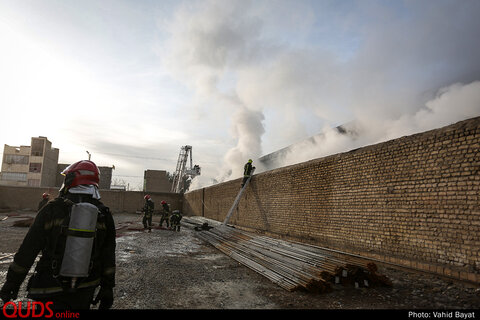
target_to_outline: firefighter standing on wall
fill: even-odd
[[[256,168],[252,166],[253,159],[249,159],[247,163],[244,166],[244,177],[241,186],[243,188],[246,182],[251,175],[253,170]]]
[[[147,194],[144,198],[145,199],[145,203],[143,209],[143,211],[144,215],[142,223],[143,222],[144,229],[148,228],[148,232],[151,232],[152,224],[152,218],[154,210],[154,203],[151,198],[151,196]]]
[[[0,297],[5,302],[16,298],[20,287],[40,251],[42,255],[36,265],[36,269],[27,286],[28,298],[45,303],[50,301],[54,302],[51,308],[72,310],[89,309],[91,304],[100,303],[100,308],[110,308],[113,303],[113,288],[115,284],[115,227],[113,218],[108,208],[101,202],[98,188],[99,178],[99,171],[94,162],[82,160],[67,167],[62,173],[65,178],[58,197],[48,203],[40,210],[9,267],[5,282],[0,291]],[[79,221],[89,218],[90,229],[79,229]],[[99,285],[100,289],[94,301],[94,292]],[[89,241],[89,246],[82,245]],[[81,271],[78,266],[84,266]]]
[[[163,201],[161,202],[162,206],[162,214],[160,222],[160,227],[162,227],[163,223],[163,221],[166,221],[167,228],[169,228],[170,209],[169,206],[166,201]]]

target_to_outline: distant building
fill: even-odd
[[[52,148],[51,142],[45,137],[37,137],[39,138],[31,137],[31,146],[22,146],[18,147],[14,146],[4,145],[4,149],[1,170],[0,181],[0,185],[15,186],[50,187],[55,186],[56,180],[56,175],[59,152],[59,148]]]
[[[99,190],[100,189],[104,189],[108,190],[111,189],[112,173],[112,167],[99,166],[100,176]]]
[[[59,152],[59,148],[52,148],[52,143],[45,137],[31,137],[31,146],[10,146],[5,143],[4,148],[0,176],[0,185],[11,186],[52,187],[61,187],[64,177],[60,173],[70,164],[58,164]],[[100,180],[99,189],[110,189],[112,177],[112,167],[98,167],[100,171]]]
[[[172,182],[170,181],[166,170],[145,170],[144,175],[144,192],[171,192]]]

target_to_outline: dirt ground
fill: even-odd
[[[195,236],[198,231],[182,226],[180,233],[158,228],[159,217],[154,217],[154,228],[151,233],[144,232],[141,223],[141,216],[134,214],[114,214],[117,230],[117,266],[114,309],[213,309],[217,310],[234,309],[278,310],[285,309],[317,309],[322,310],[355,309],[442,310],[478,310],[480,306],[480,291],[479,287],[418,273],[412,273],[379,265],[379,272],[389,277],[394,285],[390,287],[357,289],[336,284],[332,293],[316,294],[304,292],[288,292],[261,275],[235,261]],[[13,257],[1,258],[4,254],[15,253],[29,228],[13,226],[16,222],[35,216],[34,212],[0,212],[0,286],[4,284],[7,268]],[[25,282],[19,294],[19,299],[25,299]],[[480,316],[478,311],[476,317]]]

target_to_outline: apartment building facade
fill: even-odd
[[[48,187],[55,186],[59,152],[59,148],[52,148],[52,143],[45,137],[31,137],[31,146],[10,146],[5,144],[4,147],[0,179],[0,185],[15,186]]]

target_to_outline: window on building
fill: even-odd
[[[42,139],[32,139],[31,146],[31,155],[34,156],[43,156],[44,144],[45,141]]]
[[[7,181],[17,181],[26,182],[27,180],[27,174],[25,173],[7,172],[2,172],[1,179]]]
[[[4,163],[9,164],[28,164],[29,160],[29,156],[23,155],[18,155],[6,154],[4,158]]]
[[[41,168],[42,164],[40,163],[30,163],[29,172],[35,173],[39,173],[41,172]]]

